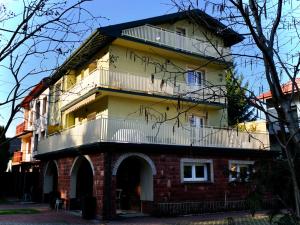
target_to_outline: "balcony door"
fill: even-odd
[[[205,123],[205,117],[198,116],[192,115],[189,119],[191,130],[190,136],[191,140],[191,144],[194,145],[198,146],[203,144],[205,136],[204,133],[204,128],[203,130]]]

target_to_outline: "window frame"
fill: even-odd
[[[42,115],[45,115],[47,112],[47,106],[48,100],[47,96],[44,96],[42,100]]]
[[[205,70],[196,70],[188,67],[185,73],[185,77],[186,83],[188,86],[195,87],[200,87],[205,85],[206,76],[205,75]],[[195,82],[190,82],[189,76],[190,72],[193,72],[194,80],[195,81],[196,81],[196,77],[195,73],[197,73],[198,78],[201,73],[200,80],[199,77],[197,80],[199,81]]]
[[[181,183],[213,183],[214,181],[213,164],[213,160],[211,159],[196,159],[186,158],[182,158],[180,162],[181,179]],[[184,175],[184,170],[185,166],[192,166],[192,177],[190,178],[185,178]],[[199,166],[204,166],[204,176],[202,177],[197,178],[196,175],[196,168],[197,164]]]
[[[246,160],[229,160],[228,164],[229,172],[229,182],[239,182],[241,181],[239,175],[241,167],[247,166],[248,168],[251,164],[253,166],[255,162],[256,161]],[[237,177],[232,177],[231,171],[232,164],[236,164],[237,168]],[[247,182],[249,178],[246,178],[245,181]]]
[[[40,113],[41,109],[41,101],[39,100],[38,99],[35,103],[35,120],[39,120],[41,116],[41,111]]]
[[[194,128],[201,128],[205,127],[206,123],[206,119],[205,116],[201,116],[192,114],[193,115],[190,115],[188,119],[189,119],[189,125]],[[198,123],[195,121],[199,120],[200,124],[196,124]]]

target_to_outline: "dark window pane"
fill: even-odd
[[[231,164],[230,171],[230,172],[232,178],[237,178],[237,165],[235,164]]]
[[[204,173],[205,168],[204,165],[197,165],[196,168],[196,178],[204,178],[204,175],[205,171]]]
[[[192,178],[192,166],[189,165],[185,165],[184,168],[184,178]]]
[[[249,177],[249,165],[240,165],[240,179],[243,181],[247,180]]]

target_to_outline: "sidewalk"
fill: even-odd
[[[236,212],[218,213],[195,216],[172,217],[168,218],[148,217],[123,218],[121,217],[112,221],[106,222],[94,220],[90,221],[84,220],[77,214],[77,215],[69,211],[61,210],[57,212],[54,210],[49,209],[48,204],[39,204],[16,202],[9,204],[0,204],[0,210],[7,209],[12,209],[29,208],[38,210],[40,213],[32,214],[1,215],[0,216],[0,225],[35,225],[39,224],[48,225],[53,224],[58,225],[69,224],[101,225],[130,225],[134,224],[151,225],[186,225],[190,224],[195,225],[228,225],[226,218],[233,217],[236,225],[249,225],[253,224],[258,225],[270,225],[267,221],[267,216],[263,213],[258,213],[254,220],[251,218],[247,212]]]

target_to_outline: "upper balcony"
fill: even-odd
[[[24,120],[23,122],[17,125],[16,128],[16,136],[18,136],[25,132],[25,130],[26,124]]]
[[[226,47],[218,46],[208,41],[200,40],[196,38],[188,37],[177,33],[173,31],[150,25],[141,26],[127,29],[122,31],[122,35],[125,36],[138,39],[147,42],[162,46],[168,47],[177,50],[199,55],[199,56],[216,58],[222,60],[222,56],[224,56],[225,61],[230,62],[231,60],[230,53],[230,49]]]
[[[225,87],[223,86],[205,84],[197,86],[188,84],[184,82],[177,82],[165,80],[162,84],[162,79],[153,78],[144,74],[136,74],[112,71],[108,70],[96,69],[83,79],[61,95],[61,107],[65,106],[97,87],[107,88],[126,91],[144,93],[151,95],[175,97],[179,97],[185,99],[206,103],[225,104]]]
[[[26,120],[16,126],[16,136],[20,136],[25,137],[30,136],[32,132],[32,127]]]
[[[139,144],[159,144],[166,145],[189,146],[207,147],[228,148],[244,149],[265,150],[269,150],[269,138],[268,133],[250,133],[237,131],[236,129],[230,129],[210,127],[193,127],[189,125],[178,127],[172,124],[164,123],[155,125],[154,123],[138,120],[116,119],[110,119],[102,117],[73,127],[56,134],[52,135],[38,143],[38,154],[46,153],[82,145],[100,142],[134,143]]]

